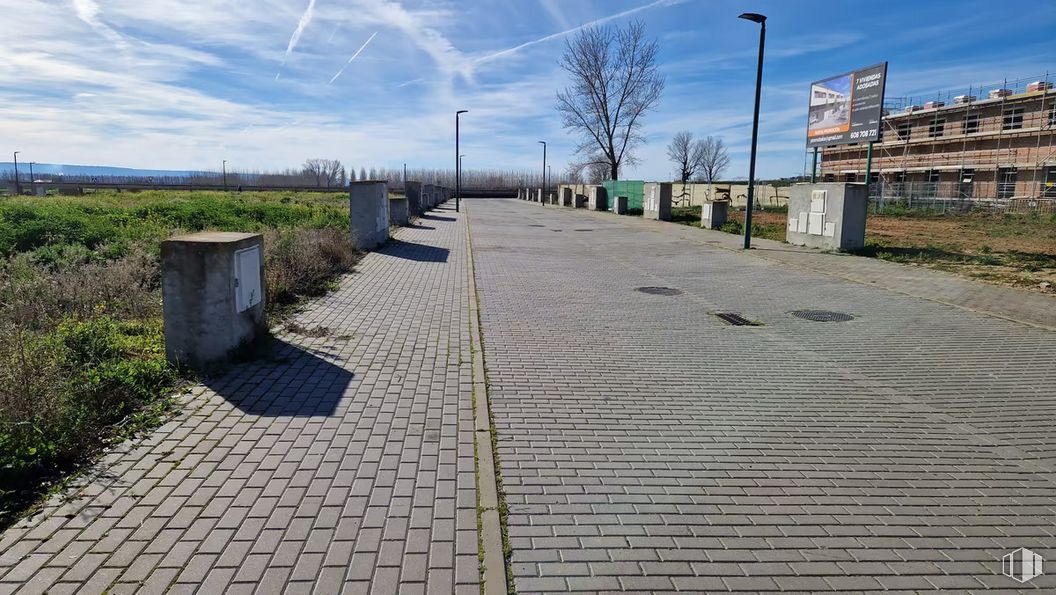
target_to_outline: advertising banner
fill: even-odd
[[[807,147],[820,147],[863,142],[877,141],[879,137],[886,79],[887,62],[811,83],[807,135]]]

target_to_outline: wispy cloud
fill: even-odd
[[[681,3],[686,0],[655,0],[650,3],[591,21],[579,26],[571,28],[520,44],[516,46],[475,58],[474,63],[478,64],[488,62],[514,54],[526,48],[564,37],[590,27],[599,25],[644,11],[661,6],[669,6]]]
[[[280,68],[285,65],[287,60],[296,47],[304,31],[311,21],[314,15],[316,0],[309,0],[309,4],[301,16],[296,27],[289,40]],[[275,79],[278,80],[281,70],[276,75]]]
[[[123,37],[119,33],[102,21],[99,15],[100,9],[97,3],[93,0],[73,0],[72,4],[77,17],[102,36],[114,43],[120,47],[124,47],[128,44]]]
[[[349,64],[351,64],[370,43],[374,39],[378,32],[376,30],[356,51],[348,60],[332,77],[327,84],[329,85],[335,82],[342,74]]]

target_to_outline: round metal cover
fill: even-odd
[[[640,287],[636,288],[636,291],[647,294],[654,295],[671,296],[680,295],[684,292],[678,289],[667,287],[645,286],[647,287]]]
[[[849,314],[838,312],[818,310],[801,310],[792,312],[793,316],[806,320],[818,322],[841,322],[853,320],[854,316]]]

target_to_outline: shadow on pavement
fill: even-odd
[[[413,261],[426,262],[447,262],[449,255],[449,250],[444,248],[415,243],[397,239],[391,239],[377,252],[395,257]]]
[[[205,379],[202,383],[246,414],[273,417],[284,416],[301,417],[322,417],[334,415],[340,401],[354,377],[353,373],[328,361],[324,351],[312,351],[275,338],[260,348],[262,359],[237,366],[222,376]]]
[[[455,218],[440,216],[423,214],[420,218],[425,219],[443,221],[456,221]]]

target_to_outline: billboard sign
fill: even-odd
[[[887,62],[811,83],[807,136],[807,147],[820,147],[853,143],[877,141],[879,137],[886,80]]]

